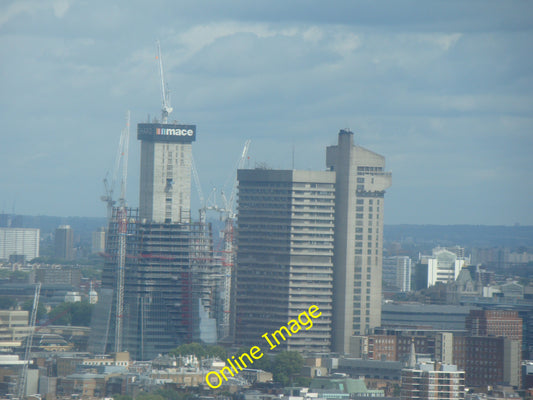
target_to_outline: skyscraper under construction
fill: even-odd
[[[140,123],[138,127],[138,138],[141,142],[140,209],[113,210],[106,246],[106,261],[102,280],[103,287],[99,315],[99,323],[93,324],[95,331],[90,349],[95,352],[129,351],[134,359],[144,360],[151,359],[176,347],[180,344],[193,341],[216,342],[217,290],[220,278],[216,270],[219,266],[213,260],[212,236],[209,224],[192,222],[190,212],[191,170],[191,147],[196,135],[196,126],[154,123]],[[126,242],[123,284],[120,283],[120,240],[121,234],[126,234]],[[117,296],[123,296],[122,304]]]

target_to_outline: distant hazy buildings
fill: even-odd
[[[73,235],[73,231],[70,225],[61,225],[56,229],[55,234],[55,257],[66,260],[74,260]]]
[[[76,268],[64,267],[60,268],[42,267],[32,270],[30,273],[29,281],[31,284],[40,283],[44,285],[58,285],[71,286],[74,288],[79,286],[81,281],[81,270]]]
[[[416,267],[416,289],[420,289],[429,287],[439,283],[447,283],[455,281],[459,275],[461,269],[469,263],[469,258],[456,256],[461,253],[459,247],[451,249],[457,251],[452,251],[443,248],[437,247],[433,251],[431,256],[421,255],[419,262]]]
[[[91,252],[94,254],[100,253],[104,253],[105,251],[105,239],[106,235],[105,228],[100,228],[100,229],[94,232],[92,232],[92,241]]]
[[[383,305],[382,313],[381,326],[386,328],[393,327],[421,327],[430,328],[438,330],[459,331],[464,331],[465,327],[465,321],[471,310],[478,308],[474,306],[442,305],[434,305],[415,303],[403,304],[387,303]]]
[[[238,171],[239,190],[239,212],[237,236],[236,309],[236,343],[253,346],[265,332],[274,332],[314,304],[318,306],[322,314],[314,323],[313,329],[303,330],[283,341],[279,346],[287,350],[324,352],[329,350],[331,343],[331,326],[335,197],[335,173],[327,172],[255,169]]]
[[[0,260],[8,260],[12,257],[17,256],[23,256],[25,260],[31,260],[39,256],[39,249],[40,231],[39,229],[25,228],[0,228]]]
[[[389,287],[394,288],[402,292],[409,292],[411,289],[411,259],[406,256],[393,256],[383,258],[383,282],[387,284]]]

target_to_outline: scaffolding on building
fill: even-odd
[[[222,280],[221,263],[214,255],[211,223],[140,223],[137,209],[127,209],[127,223],[123,303],[123,314],[117,318],[117,298],[119,287],[118,271],[116,267],[120,252],[121,229],[124,225],[120,223],[121,213],[115,208],[109,224],[109,234],[107,238],[103,279],[104,304],[98,306],[99,321],[95,331],[103,340],[93,340],[92,351],[105,353],[115,349],[117,337],[117,321],[122,321],[122,349],[131,353],[134,359],[145,360],[169,351],[181,344],[196,341],[215,343],[217,339],[217,321],[220,317]],[[110,299],[109,290],[114,294]]]

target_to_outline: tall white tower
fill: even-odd
[[[381,295],[384,199],[385,190],[391,185],[391,173],[385,171],[385,157],[353,144],[353,132],[341,130],[338,137],[338,145],[328,147],[326,161],[328,168],[336,172],[335,207],[335,235],[333,297],[333,351],[341,353],[349,353],[350,336],[368,334],[371,329],[381,325]]]

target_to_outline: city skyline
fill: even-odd
[[[155,41],[161,42],[166,77],[175,109],[169,119],[197,126],[197,140],[193,151],[204,194],[230,180],[245,140],[251,139],[249,167],[265,163],[275,169],[293,167],[303,170],[323,170],[324,147],[335,144],[337,131],[346,127],[355,132],[355,143],[384,155],[396,181],[387,194],[386,224],[442,224],[533,225],[532,184],[533,160],[528,151],[533,144],[532,45],[531,3],[513,1],[502,7],[498,2],[429,4],[403,0],[395,3],[338,1],[331,5],[295,2],[258,2],[252,5],[237,0],[222,6],[205,7],[204,2],[160,2],[153,6],[131,1],[127,8],[96,1],[89,5],[66,1],[10,2],[0,8],[0,52],[2,59],[0,113],[3,123],[0,169],[7,172],[0,177],[0,211],[22,214],[105,216],[105,206],[99,199],[104,191],[102,180],[112,164],[127,109],[132,111],[131,126],[160,115],[160,91]],[[140,145],[131,137],[127,201],[132,207],[139,206]],[[192,216],[196,219],[197,197],[193,184]]]

